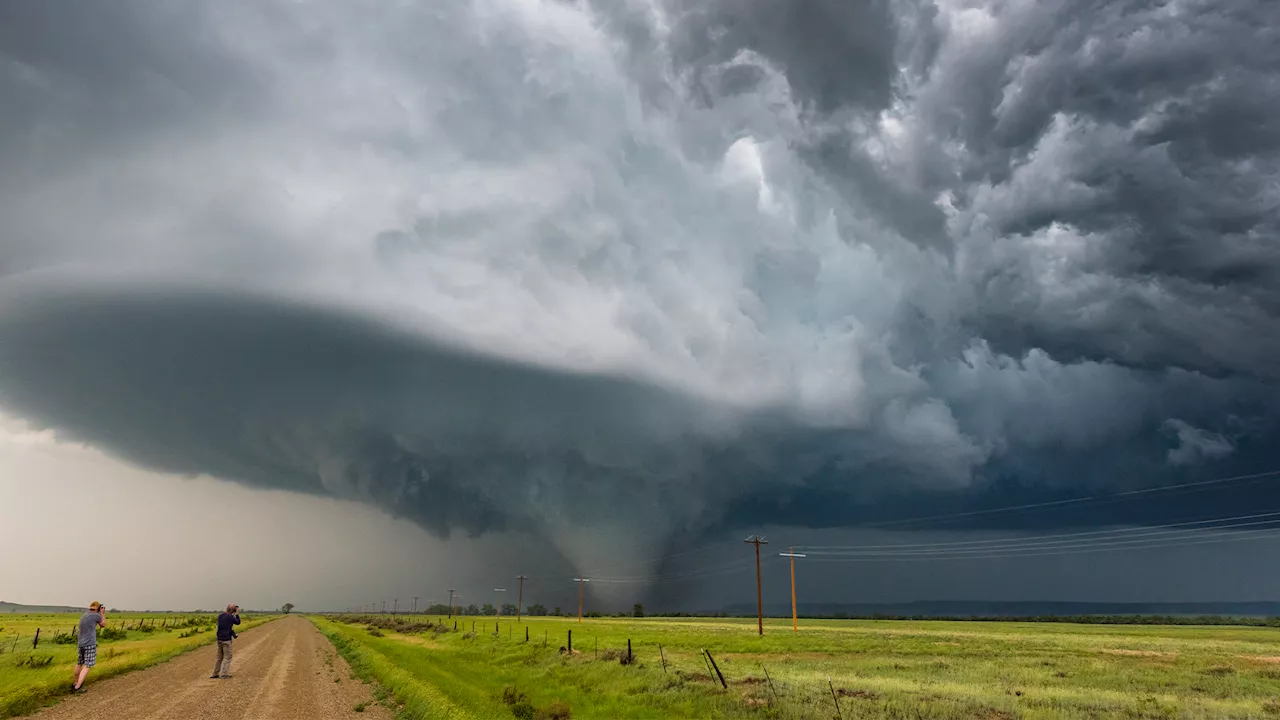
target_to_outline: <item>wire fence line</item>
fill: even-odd
[[[797,679],[771,670],[763,662],[745,663],[739,658],[722,658],[713,644],[697,649],[684,644],[674,649],[654,640],[639,641],[611,636],[602,644],[598,635],[576,626],[564,628],[553,637],[546,627],[542,633],[529,632],[528,624],[518,631],[516,622],[497,621],[493,616],[463,619],[405,614],[395,617],[378,613],[339,613],[325,616],[332,621],[375,629],[380,637],[383,630],[409,635],[420,633],[444,634],[457,633],[466,641],[487,641],[511,646],[526,645],[543,657],[566,656],[578,663],[617,663],[649,675],[655,683],[665,677],[669,687],[689,685],[703,688],[706,692],[728,694],[748,708],[772,708],[774,717],[790,719],[879,717],[918,720],[929,717],[923,707],[900,699],[890,700],[870,688],[861,687],[851,678]]]

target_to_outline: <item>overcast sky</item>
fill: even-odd
[[[427,2],[184,0],[170,3],[45,1],[0,3],[0,483],[3,542],[25,547],[23,560],[0,568],[0,598],[17,601],[203,606],[227,603],[338,607],[464,585],[475,596],[521,572],[551,581],[591,573],[599,602],[707,606],[737,600],[743,534],[767,529],[776,544],[837,546],[814,593],[832,601],[928,598],[1256,599],[1280,594],[1253,561],[1279,545],[1280,472],[1276,451],[1280,289],[1280,6],[1273,2],[982,0],[455,0]],[[76,568],[93,541],[111,548],[93,571]],[[888,521],[940,515],[941,520],[886,527]]]

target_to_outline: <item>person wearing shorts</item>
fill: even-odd
[[[89,605],[89,611],[82,615],[77,627],[78,660],[73,673],[73,687],[72,692],[80,692],[88,672],[96,663],[97,639],[97,628],[105,626],[106,610],[99,602],[95,601]]]

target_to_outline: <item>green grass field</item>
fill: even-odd
[[[792,633],[789,620],[766,620],[765,637],[757,637],[754,621],[709,619],[593,619],[527,618],[521,627],[504,619],[495,637],[493,618],[463,618],[445,623],[446,632],[380,630],[381,638],[370,632],[366,623],[337,617],[312,619],[350,661],[355,672],[377,680],[393,692],[410,718],[555,717],[553,703],[564,703],[574,718],[837,718],[834,691],[842,718],[1280,718],[1280,629],[1238,627],[1081,625],[1038,623],[894,621],[802,621],[799,633]],[[730,687],[721,690],[700,651],[709,649]],[[636,662],[630,666],[618,662],[630,637]],[[572,629],[574,656],[559,652]],[[508,687],[508,701],[525,695],[528,703],[508,704],[502,697]],[[665,673],[658,653],[660,643],[668,663]]]
[[[80,614],[0,614],[0,718],[24,714],[55,701],[67,693],[77,655],[76,643],[59,644],[54,641],[57,633],[70,634],[79,618]],[[217,615],[117,613],[108,613],[108,628],[114,631],[124,629],[124,636],[116,640],[101,635],[96,665],[90,673],[88,683],[155,664],[214,641],[213,625]],[[258,625],[276,616],[244,616],[239,630]],[[39,646],[33,649],[32,644],[37,627],[41,630]],[[154,629],[136,629],[140,623],[151,627],[154,621]]]

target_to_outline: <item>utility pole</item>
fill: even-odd
[[[454,596],[456,591],[453,589],[449,589],[449,613],[448,617],[451,619],[453,616],[454,601],[453,603]]]
[[[790,558],[791,588],[791,594],[793,613],[793,632],[798,632],[796,594],[795,585],[795,565],[794,561],[796,557],[803,558],[807,556],[804,554],[798,554],[794,552],[793,546],[787,553],[780,553],[781,556]]]
[[[583,583],[591,581],[589,578],[579,577],[573,579],[579,583],[580,593],[579,604],[578,623],[581,623],[582,619],[583,603]]]
[[[517,577],[519,584],[517,610],[517,619],[518,623],[522,623],[522,595],[523,581],[528,578],[525,576],[521,575]]]
[[[398,610],[398,598],[394,598],[393,611],[393,617],[397,616]]]
[[[763,635],[762,585],[761,581],[760,558],[760,545],[769,543],[762,537],[757,535],[753,535],[744,540],[744,542],[755,545],[755,549],[757,576],[758,623],[758,630],[760,635]]]
[[[382,607],[381,614],[385,614],[385,610],[386,610],[385,606],[386,604],[385,600],[382,601]]]
[[[416,615],[416,607],[418,599],[418,596],[414,596],[413,610],[413,614]]]
[[[501,607],[500,596],[495,596],[496,600],[495,607],[496,611],[496,615],[500,620],[501,614]],[[504,588],[496,588],[493,590],[497,593],[505,592],[507,590]]]

